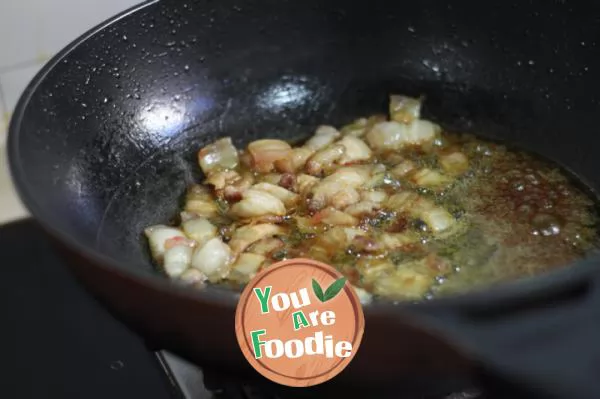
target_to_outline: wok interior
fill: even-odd
[[[120,262],[121,267],[154,273],[141,232],[145,227],[166,221],[178,213],[186,184],[201,179],[195,156],[198,149],[217,137],[229,134],[239,148],[252,140],[265,137],[296,138],[310,135],[321,122],[339,125],[375,112],[385,112],[389,93],[426,96],[423,116],[454,130],[467,131],[512,143],[536,151],[570,168],[594,189],[600,184],[595,149],[600,142],[595,119],[600,82],[593,77],[600,61],[582,42],[589,24],[581,23],[597,6],[591,4],[566,12],[567,5],[542,1],[488,4],[465,1],[447,7],[433,1],[395,4],[371,0],[368,11],[341,1],[309,2],[274,2],[267,7],[257,2],[222,1],[213,7],[199,1],[176,5],[166,2],[150,5],[113,23],[87,39],[57,62],[37,86],[32,86],[11,131],[15,139],[16,179],[28,205],[34,204],[38,218],[62,230],[87,247],[101,252]],[[577,33],[566,33],[577,20]]]

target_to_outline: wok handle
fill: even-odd
[[[566,273],[550,279],[551,283],[545,283],[526,291],[514,290],[520,294],[486,300],[483,294],[480,301],[472,306],[459,307],[457,311],[440,316],[439,312],[429,320],[451,338],[477,362],[481,365],[486,374],[507,382],[537,397],[563,399],[600,399],[600,262],[597,258],[583,261],[589,273]]]

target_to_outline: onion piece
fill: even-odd
[[[274,168],[274,163],[278,160],[288,158],[291,152],[291,148],[290,144],[282,140],[270,139],[263,139],[252,142],[248,146],[248,151],[252,158],[253,169],[260,173],[266,173],[271,172]]]
[[[204,218],[195,218],[187,221],[182,224],[183,231],[188,237],[196,241],[199,245],[203,245],[207,241],[212,238],[216,237],[218,233],[217,228],[211,222]]]
[[[218,169],[233,169],[239,164],[238,152],[234,145],[233,145],[230,137],[226,137],[216,141],[213,143],[201,149],[198,153],[198,162],[204,174],[208,175],[212,172]]]
[[[177,238],[186,238],[185,234],[180,230],[176,228],[163,225],[154,225],[145,229],[144,232],[148,240],[151,253],[154,260],[162,263],[165,251],[166,251],[165,245],[170,239]]]
[[[163,267],[167,275],[173,278],[178,277],[189,268],[191,261],[193,252],[193,248],[187,245],[177,245],[165,251],[164,258]]]
[[[220,237],[215,237],[206,242],[203,246],[198,247],[194,252],[191,263],[191,266],[197,269],[205,275],[211,283],[215,283],[225,278],[229,273],[234,257],[229,246],[222,241]]]

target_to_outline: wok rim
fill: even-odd
[[[161,294],[178,296],[182,299],[189,299],[202,302],[223,305],[235,309],[239,295],[211,287],[200,290],[175,284],[165,276],[158,274],[148,274],[136,269],[130,269],[125,266],[126,262],[116,260],[93,248],[79,242],[76,237],[65,230],[52,225],[45,216],[46,212],[41,209],[35,187],[29,185],[27,173],[19,158],[21,126],[23,117],[31,99],[39,86],[53,69],[58,64],[82,43],[124,18],[145,9],[159,4],[161,0],[146,0],[103,21],[79,36],[58,52],[43,66],[25,88],[14,109],[8,128],[6,146],[9,172],[16,192],[34,220],[48,233],[69,249],[94,262],[94,267],[100,267],[112,273],[149,287]],[[525,297],[554,288],[564,286],[567,282],[578,281],[594,273],[595,269],[591,262],[559,268],[536,276],[526,277],[473,291],[429,300],[425,302],[377,302],[364,307],[365,316],[389,316],[402,310],[417,311],[424,309],[447,310],[451,308],[467,308],[475,304],[481,308],[495,302]]]

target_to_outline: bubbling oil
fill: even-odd
[[[594,193],[575,177],[554,163],[531,153],[510,148],[504,144],[485,141],[470,135],[460,135],[445,133],[443,137],[447,142],[460,147],[470,160],[471,169],[467,177],[440,195],[436,195],[436,201],[442,204],[459,204],[471,227],[466,233],[440,245],[432,243],[432,249],[444,255],[452,262],[455,272],[433,287],[429,297],[481,289],[488,285],[536,275],[568,265],[600,248],[598,233],[598,199]]]

